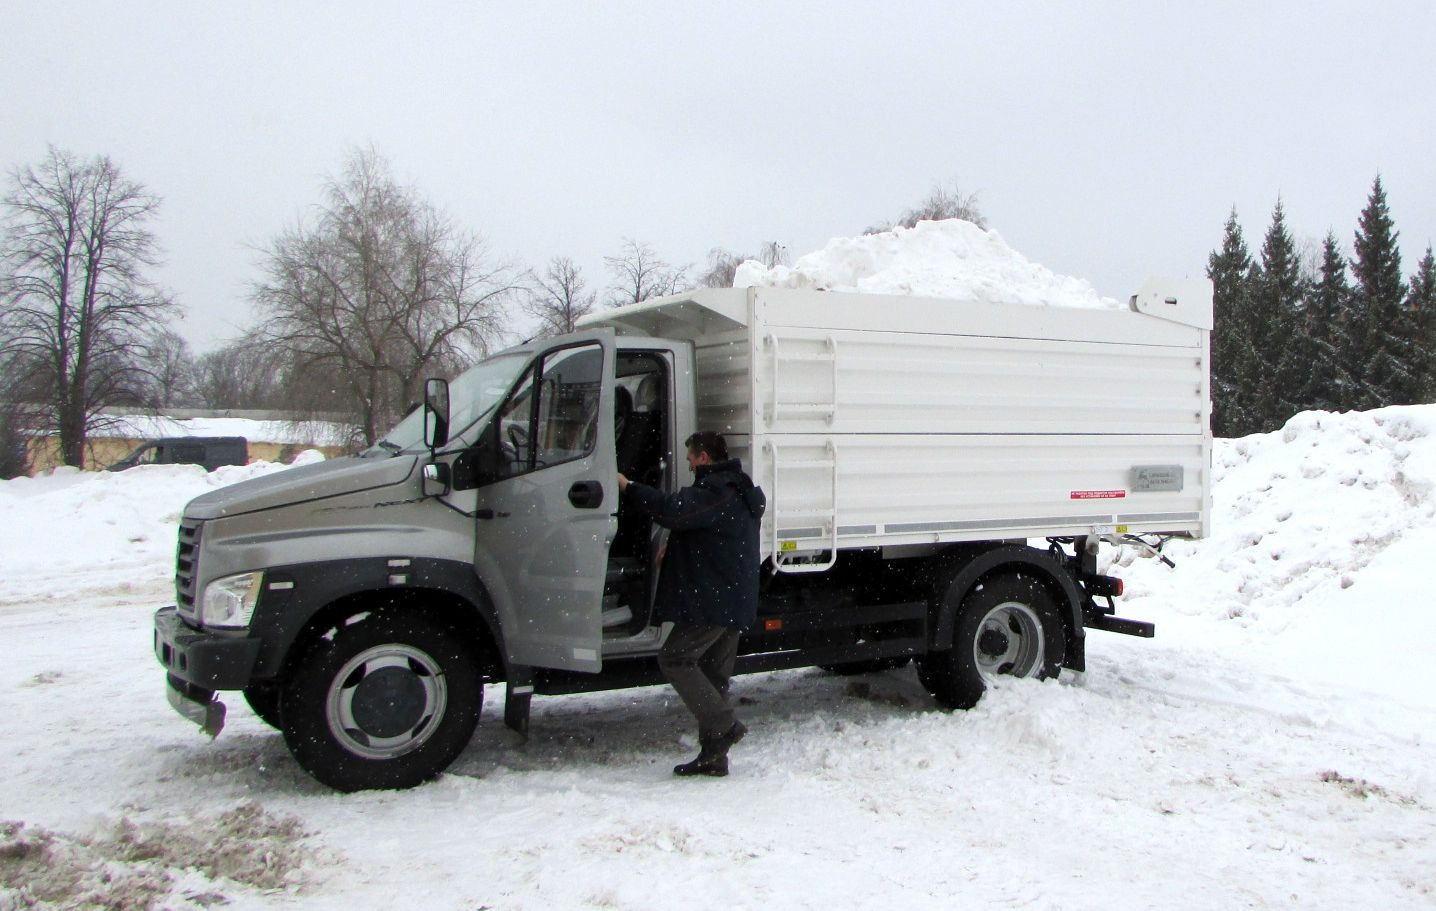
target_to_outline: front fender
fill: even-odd
[[[343,599],[363,596],[375,607],[418,599],[438,605],[447,602],[462,605],[463,614],[453,618],[456,623],[475,625],[491,639],[506,676],[507,660],[501,623],[492,603],[470,564],[452,560],[412,557],[346,559],[272,567],[265,570],[265,583],[248,632],[262,642],[254,669],[255,680],[279,680],[301,635],[327,607]]]

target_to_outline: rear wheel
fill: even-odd
[[[937,701],[946,707],[968,709],[976,704],[989,684],[1004,676],[1048,678],[1058,675],[1065,652],[1064,629],[1055,603],[1047,589],[1037,579],[1020,574],[987,579],[966,596],[957,614],[952,649],[923,656],[919,663],[919,678]]]
[[[483,692],[478,662],[469,643],[454,631],[422,615],[373,614],[336,628],[313,646],[291,676],[281,695],[281,715],[286,743],[300,765],[322,783],[341,791],[411,787],[433,778],[449,766],[469,742],[480,713]]]

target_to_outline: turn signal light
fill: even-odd
[[[769,619],[765,619],[763,626],[765,632],[778,631],[782,629],[782,619],[771,618]]]

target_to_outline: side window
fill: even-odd
[[[601,345],[595,343],[551,351],[525,374],[496,417],[500,455],[495,478],[505,478],[583,457],[592,451],[596,436],[603,361]]]
[[[529,471],[531,454],[530,437],[532,415],[534,370],[531,366],[497,415],[499,445],[502,453],[498,466],[498,478],[509,477]]]
[[[554,351],[544,357],[542,368],[542,383],[539,400],[536,441],[538,466],[551,465],[581,457],[592,451],[596,436],[603,361],[601,347],[596,343]]]

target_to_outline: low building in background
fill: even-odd
[[[113,414],[90,434],[86,447],[86,469],[103,470],[123,461],[152,442],[180,438],[242,438],[247,444],[248,461],[288,462],[304,450],[315,449],[332,458],[352,451],[353,427],[340,422],[302,419],[281,412],[176,410],[166,415]],[[32,436],[27,443],[27,453],[31,474],[63,465],[57,435]],[[141,453],[138,464],[154,461]]]

